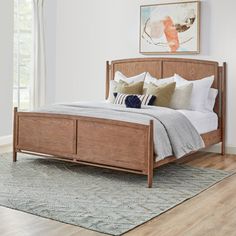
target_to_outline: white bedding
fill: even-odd
[[[200,135],[217,129],[218,125],[218,117],[216,113],[212,112],[205,112],[186,110],[177,110],[180,112],[188,118],[188,119],[196,129]]]
[[[204,112],[189,110],[176,110],[178,111],[187,117],[188,119],[198,132],[199,134],[203,134],[217,129],[218,127],[218,117],[216,113],[215,112],[207,111],[209,112]],[[99,103],[110,104],[112,104],[107,100],[103,101],[99,101]],[[91,103],[87,101],[82,103],[86,104]],[[152,109],[155,109],[155,106],[153,106]]]

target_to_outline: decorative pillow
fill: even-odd
[[[127,96],[125,100],[125,104],[127,108],[136,108],[140,109],[141,107],[142,102],[141,101],[136,95],[130,95],[128,96]]]
[[[213,88],[211,88],[208,95],[208,100],[206,105],[206,109],[211,112],[213,112],[213,111],[215,104],[216,98],[218,94],[218,90]]]
[[[109,86],[109,94],[108,101],[111,103],[113,103],[115,99],[114,94],[116,91],[117,93],[117,88],[119,85],[120,82],[121,83],[128,85],[128,84],[123,81],[120,81],[119,83],[117,82],[113,80],[111,80]]]
[[[126,94],[140,94],[141,96],[143,89],[143,82],[133,83],[129,84],[125,83],[122,81],[120,81],[117,86],[116,88],[116,92]]]
[[[146,73],[146,72],[143,73],[129,78],[124,75],[119,71],[118,70],[115,74],[114,80],[111,80],[109,86],[109,92],[108,101],[112,103],[113,103],[115,99],[114,97],[114,93],[117,92],[117,88],[119,85],[119,83],[129,84],[134,83],[140,82],[144,82],[145,77]],[[142,94],[141,91],[140,94]]]
[[[189,109],[191,100],[192,91],[193,87],[193,83],[189,83],[189,84],[184,85],[177,87],[176,87],[171,100],[169,107],[173,109]]]
[[[175,89],[176,84],[174,81],[173,83],[165,84],[164,84],[157,86],[151,83],[146,85],[145,86],[144,91],[143,89],[143,94],[148,94],[156,96],[157,99],[155,100],[154,105],[156,106],[169,107],[170,102]]]
[[[175,82],[174,80],[174,76],[161,79],[157,79],[157,78],[151,76],[149,72],[146,73],[144,84],[145,82],[145,84],[149,84],[151,83],[157,86],[159,86],[159,85],[168,83]]]
[[[128,107],[136,108],[140,108],[142,104],[143,105],[153,105],[154,101],[155,101],[156,97],[152,95],[142,95],[134,94],[134,95],[118,93],[114,93],[115,99],[114,104],[118,104],[122,105],[124,104]]]
[[[206,105],[207,103],[209,92],[209,91],[214,80],[214,76],[207,77],[199,80],[193,80],[189,81],[176,74],[175,75],[175,81],[177,85],[177,87],[183,85],[190,84],[188,83],[193,83],[193,87],[192,91],[191,102],[189,109],[191,110],[202,111],[202,112],[207,111]]]
[[[144,82],[145,77],[146,73],[146,72],[140,74],[132,77],[127,77],[124,75],[119,71],[118,70],[115,74],[114,80],[117,82],[123,81],[129,84],[131,83]]]

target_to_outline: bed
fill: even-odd
[[[81,164],[107,168],[139,174],[146,175],[147,179],[148,187],[152,187],[154,169],[162,165],[172,162],[176,160],[176,156],[170,156],[160,160],[155,156],[154,147],[154,134],[153,132],[154,122],[151,118],[147,124],[141,124],[128,121],[88,116],[67,114],[40,112],[20,112],[14,107],[14,116],[13,161],[17,162],[17,153],[33,154],[37,155]],[[221,150],[222,156],[225,152],[225,128],[226,106],[226,62],[221,67],[217,62],[201,60],[169,58],[140,58],[138,59],[126,59],[107,62],[106,67],[106,99],[109,95],[109,86],[110,80],[113,80],[116,72],[119,71],[128,76],[133,76],[143,72],[148,72],[153,76],[159,78],[163,78],[171,76],[176,73],[188,80],[192,80],[201,79],[207,76],[214,75],[214,81],[212,87],[218,89],[218,94],[214,108],[215,115],[209,114],[193,114],[186,111],[179,111],[193,122],[195,127],[199,132],[204,143],[205,147],[219,143],[221,143]],[[206,120],[210,120],[208,126]],[[195,122],[191,117],[195,117]],[[202,126],[197,123],[205,124]]]

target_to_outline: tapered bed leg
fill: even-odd
[[[17,152],[13,150],[13,162],[16,162],[17,160]]]
[[[226,64],[224,61],[223,66],[222,74],[221,89],[221,126],[222,138],[221,151],[221,155],[225,155],[226,148],[225,147],[226,126],[226,93],[226,88],[227,90],[226,81]]]
[[[153,180],[153,171],[150,172],[152,173],[148,173],[148,188],[152,188]]]
[[[15,107],[14,110],[14,114],[13,129],[13,162],[16,162],[17,160],[17,155],[16,146],[17,130],[17,107]]]
[[[225,155],[225,142],[222,142],[221,147],[221,155]]]
[[[147,172],[148,184],[148,188],[152,188],[153,180],[153,176],[154,156],[154,151],[153,134],[153,120],[151,120],[149,125],[148,134],[149,132],[148,139],[148,165]]]

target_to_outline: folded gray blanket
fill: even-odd
[[[172,109],[152,106],[145,106],[141,109],[126,108],[126,107],[120,105],[116,105],[104,102],[78,102],[80,103],[62,104],[53,105],[36,110],[34,112],[52,113],[61,114],[77,115],[89,117],[93,117],[138,123],[141,124],[149,124],[150,120],[153,120],[154,124],[154,149],[157,157],[156,160],[160,160],[172,155],[174,155],[177,159],[193,151],[199,150],[204,147],[204,143],[201,137],[191,123],[184,115],[177,111]]]

